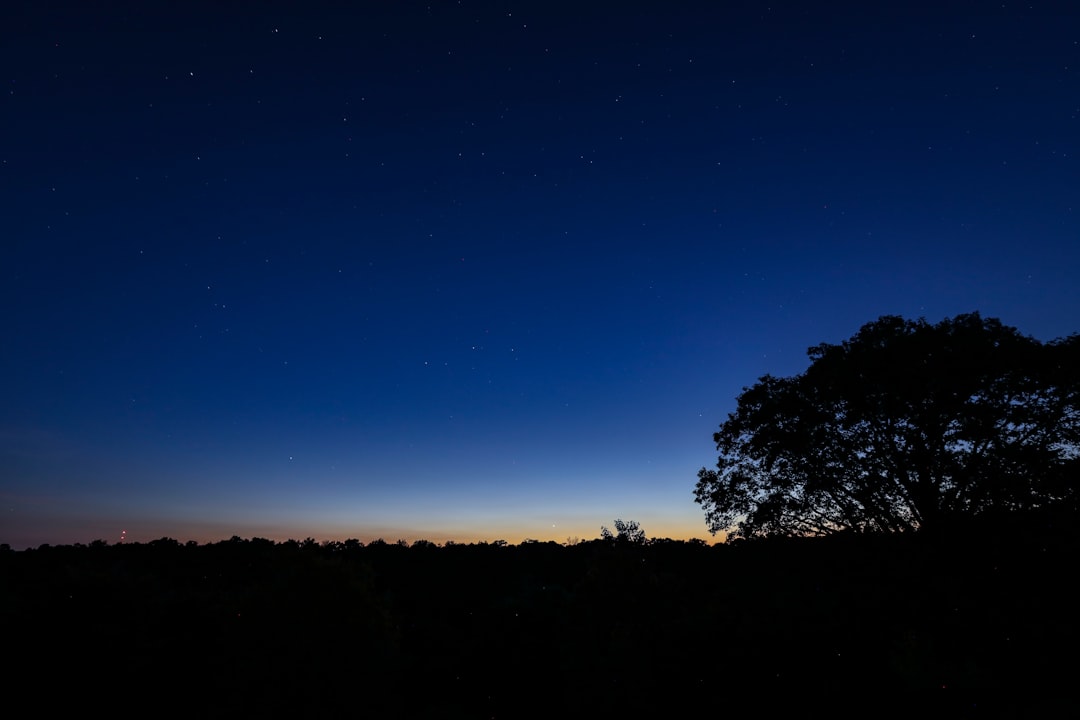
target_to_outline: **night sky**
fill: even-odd
[[[841,341],[884,313],[936,321],[975,310],[1045,341],[1080,330],[1080,4],[1073,2],[828,3],[704,2],[639,4],[574,2],[163,3],[46,2],[6,2],[0,10],[0,279],[0,541],[15,547],[168,537],[205,542],[231,537],[470,541],[593,538],[616,518],[636,519],[650,536],[711,538],[692,495],[698,469],[716,462],[712,436],[741,390],[764,374],[791,375],[807,368],[807,346]]]

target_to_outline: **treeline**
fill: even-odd
[[[170,540],[112,545],[101,543],[0,552],[0,596],[13,708],[31,691],[47,707],[111,703],[152,713],[185,711],[207,716],[265,713],[299,716],[410,717],[506,717],[572,708],[574,714],[660,705],[677,714],[705,703],[739,704],[751,688],[761,698],[836,698],[852,692],[963,707],[1011,689],[1024,696],[1024,708],[1070,709],[1077,642],[1076,535],[1063,529],[1015,536],[989,532],[948,538],[919,535],[842,536],[708,546],[700,542],[606,538],[572,544],[546,542],[462,544],[232,540],[205,545]]]

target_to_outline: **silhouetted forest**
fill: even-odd
[[[997,713],[1006,702],[1023,711],[1075,709],[1078,592],[1074,585],[1078,545],[1071,518],[1038,517],[1027,525],[967,527],[948,537],[901,534],[745,541],[721,545],[619,536],[565,545],[549,542],[459,544],[242,540],[200,545],[163,538],[149,543],[75,545],[0,552],[0,582],[10,711],[31,698],[39,711],[95,708],[201,716],[516,717],[550,711],[561,717],[651,707],[682,716],[701,706],[722,714],[735,707],[804,703],[814,713],[854,709],[855,696]]]

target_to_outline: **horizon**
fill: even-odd
[[[569,532],[560,536],[554,528],[547,537],[541,534],[527,535],[512,532],[502,533],[467,534],[468,532],[408,530],[402,532],[399,526],[393,525],[335,534],[333,529],[320,528],[317,535],[298,527],[290,530],[274,524],[245,526],[244,531],[222,536],[217,534],[218,527],[204,531],[193,530],[190,522],[181,526],[185,536],[167,532],[155,534],[155,528],[137,526],[134,532],[127,528],[122,529],[112,537],[79,535],[57,536],[67,539],[17,545],[2,539],[0,543],[18,551],[37,549],[44,546],[59,547],[85,545],[100,541],[109,545],[134,544],[146,544],[163,539],[175,540],[182,544],[193,541],[201,545],[214,544],[238,537],[245,541],[262,539],[278,543],[293,541],[301,542],[310,538],[322,544],[356,539],[367,545],[379,539],[389,544],[405,541],[411,545],[418,541],[426,541],[442,547],[449,543],[469,545],[502,541],[515,546],[531,541],[556,543],[562,545],[571,545],[601,539],[600,525],[589,534]],[[676,537],[662,532],[654,533],[642,525],[647,540],[702,541],[709,545],[727,543],[726,533],[718,533],[714,538],[706,531],[696,536]],[[601,524],[610,528],[613,521]]]

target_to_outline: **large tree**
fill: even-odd
[[[738,397],[737,408],[714,435],[719,457],[716,470],[700,469],[694,499],[704,507],[710,532],[727,531],[734,537],[818,535],[843,531],[905,531],[943,527],[960,517],[1077,507],[1080,434],[1080,335],[1043,343],[999,322],[973,313],[931,324],[888,315],[862,327],[855,336],[839,345],[822,344],[807,350],[812,363],[804,373],[788,378],[765,376]]]

